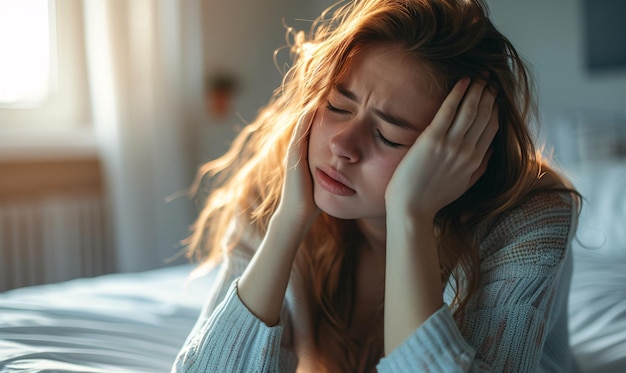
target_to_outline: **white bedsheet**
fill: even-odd
[[[613,373],[626,372],[626,162],[606,163],[594,164],[586,169],[570,172],[571,179],[584,197],[583,207],[576,239],[573,243],[574,261],[574,271],[570,296],[569,310],[570,342],[584,372],[589,373]]]
[[[95,278],[74,280],[62,283],[18,289],[0,294],[0,372],[168,372],[179,350],[197,318],[213,278],[211,274],[186,284],[192,266],[183,265],[139,273],[107,275]]]

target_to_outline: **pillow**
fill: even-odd
[[[584,372],[626,372],[626,162],[601,162],[567,173],[574,184],[584,197],[582,210],[577,233],[572,244],[572,250],[574,257],[574,266],[569,305],[570,342],[581,367]]]

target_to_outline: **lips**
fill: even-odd
[[[346,185],[345,177],[338,172],[332,169],[322,170],[316,167],[315,172],[315,178],[319,185],[324,189],[333,194],[341,196],[349,196],[354,194],[357,192],[355,190]]]

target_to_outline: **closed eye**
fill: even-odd
[[[380,131],[380,130],[376,129],[375,133],[375,137],[383,144],[386,146],[393,148],[397,148],[403,146],[402,144],[396,143],[391,141],[384,137]],[[341,114],[348,114],[351,112],[336,107],[331,104],[329,100],[328,102],[327,100],[326,109],[334,113]]]
[[[402,146],[402,144],[396,143],[391,141],[384,137],[380,131],[380,130],[377,129],[376,132],[376,137],[385,145],[393,148],[397,148],[401,146]]]
[[[326,108],[330,111],[335,113],[344,114],[348,114],[349,112],[345,110],[340,109],[334,106],[329,102],[331,101],[327,101],[327,103]]]

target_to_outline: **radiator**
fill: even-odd
[[[8,202],[0,203],[0,291],[24,286],[62,281],[76,278],[100,275],[111,271],[113,264],[111,238],[106,205],[101,195],[88,195],[49,197],[34,201],[22,202]]]

